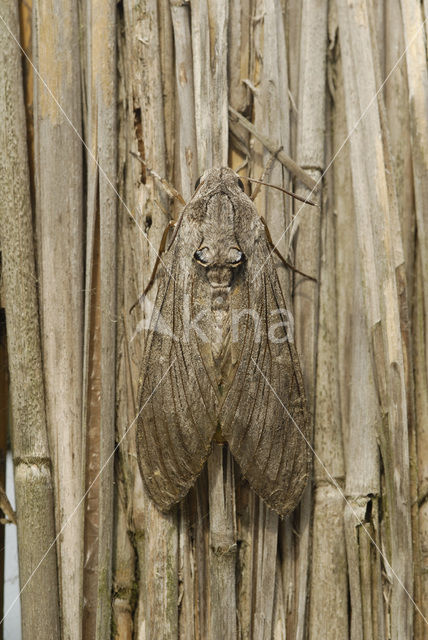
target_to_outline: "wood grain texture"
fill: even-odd
[[[117,208],[116,179],[117,134],[116,91],[115,4],[105,5],[89,2],[86,6],[86,65],[85,70],[87,105],[86,135],[88,148],[87,161],[87,179],[88,197],[87,220],[85,308],[84,383],[85,395],[83,413],[87,457],[85,490],[90,488],[86,502],[84,588],[85,615],[84,624],[84,638],[105,638],[111,628],[111,580],[113,521],[113,452],[115,444],[115,419],[116,259],[116,212]]]
[[[339,27],[342,33],[341,45],[344,64],[344,78],[348,131],[364,112],[365,117],[350,139],[351,161],[356,211],[356,224],[362,270],[367,323],[381,409],[389,416],[382,426],[379,435],[382,456],[386,469],[386,480],[389,494],[393,497],[389,515],[391,564],[395,572],[391,593],[390,621],[392,638],[411,636],[413,621],[408,594],[412,592],[412,580],[409,560],[412,556],[408,472],[401,472],[399,483],[396,471],[397,467],[408,469],[409,461],[408,439],[404,436],[408,428],[402,341],[400,328],[395,261],[396,255],[393,249],[394,221],[387,185],[380,115],[376,107],[363,112],[376,92],[375,67],[370,39],[370,17],[364,3],[351,6],[342,1],[339,5]],[[362,149],[370,140],[375,141],[376,153],[371,154],[367,162],[362,163]],[[358,72],[363,66],[370,74]],[[355,64],[358,55],[358,70]]]
[[[74,512],[82,496],[82,464],[83,290],[83,165],[81,103],[82,99],[78,17],[74,4],[68,1],[53,4],[50,0],[41,0],[33,4],[34,60],[40,74],[49,89],[39,80],[34,84],[36,217],[42,349],[46,395],[46,406],[51,454],[54,462],[54,478],[56,498],[56,531],[63,530],[58,542],[62,636],[64,640],[80,640],[82,633],[83,533],[83,504]],[[61,106],[61,111],[50,92]]]
[[[21,593],[22,639],[27,640],[36,636],[41,638],[60,637],[60,615],[54,509],[54,492],[50,451],[48,441],[40,334],[39,312],[36,285],[35,252],[32,223],[32,214],[21,59],[19,51],[2,24],[0,28],[0,63],[2,70],[0,84],[0,238],[2,261],[2,300],[6,313],[8,356],[8,374],[10,378],[10,399],[13,418],[11,431],[17,515],[17,533],[19,553],[19,576]],[[19,39],[18,6],[11,2],[1,2],[0,14],[14,35]],[[10,613],[4,609],[2,616]]]

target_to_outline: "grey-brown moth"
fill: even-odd
[[[194,483],[210,453],[212,440],[220,436],[228,445],[243,474],[253,489],[270,507],[283,516],[296,508],[308,478],[310,462],[309,448],[310,424],[299,361],[290,330],[290,317],[280,286],[265,226],[236,173],[228,167],[206,171],[194,195],[179,215],[169,247],[163,255],[158,275],[159,283],[146,344],[140,381],[137,445],[138,462],[146,490],[159,509],[165,512],[184,497]]]

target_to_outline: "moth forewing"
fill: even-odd
[[[213,435],[219,430],[253,489],[280,515],[285,515],[297,505],[309,474],[309,453],[308,444],[310,427],[298,357],[290,333],[289,311],[283,297],[263,225],[251,200],[244,194],[236,174],[229,168],[206,171],[193,198],[182,212],[171,243],[164,258],[142,370],[142,382],[139,397],[140,415],[137,426],[137,443],[140,468],[147,491],[160,509],[167,510],[185,495],[194,482],[210,452]],[[158,332],[160,316],[171,332]]]

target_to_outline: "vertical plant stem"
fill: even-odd
[[[298,113],[296,155],[298,164],[309,173],[313,179],[319,180],[324,166],[324,146],[326,87],[327,23],[327,2],[320,0],[316,3],[304,2],[302,6],[300,44]],[[295,289],[295,306],[296,340],[301,359],[303,374],[310,410],[315,418],[315,384],[318,314],[318,285],[308,280],[299,281]],[[318,278],[320,266],[320,209],[310,211],[309,206],[299,204],[295,211],[299,230],[296,251],[296,266],[301,270]],[[297,623],[296,640],[303,640],[307,614],[306,610],[311,537],[310,526],[312,506],[311,487],[307,486],[301,505],[299,560],[297,569],[299,577]],[[301,187],[298,193],[308,195],[309,191]]]
[[[36,214],[39,250],[40,301],[42,332],[42,346],[46,392],[47,419],[55,473],[57,531],[64,529],[58,542],[61,603],[62,640],[81,640],[82,627],[83,504],[76,508],[82,495],[82,436],[81,429],[82,388],[83,258],[82,216],[83,194],[81,127],[81,94],[78,14],[73,3],[63,0],[53,6],[51,0],[38,0],[33,7],[35,62],[41,76],[63,110],[59,108],[40,79],[35,82],[35,102]],[[67,149],[67,163],[63,158]]]
[[[95,243],[99,245],[100,256],[99,263],[99,296],[100,312],[99,341],[100,386],[101,398],[99,418],[99,464],[100,470],[99,485],[97,581],[96,638],[100,640],[109,636],[111,624],[111,597],[112,571],[114,463],[113,453],[115,444],[115,419],[116,303],[116,247],[117,243],[116,226],[117,197],[114,190],[117,184],[117,116],[116,103],[117,99],[116,80],[116,2],[99,4],[94,0],[90,8],[92,17],[88,29],[89,56],[88,73],[89,84],[88,93],[89,112],[88,129],[90,144],[102,170],[93,166],[93,160],[88,160],[89,173],[88,184],[91,178],[97,195],[94,204],[100,208],[94,214],[99,216],[99,238],[95,237]]]
[[[354,126],[361,114],[365,114],[350,139],[357,232],[362,270],[366,320],[370,336],[370,344],[381,408],[385,415],[379,435],[383,460],[385,467],[386,497],[388,505],[390,560],[394,572],[390,606],[391,638],[412,637],[412,609],[408,594],[412,592],[411,560],[412,556],[408,469],[409,461],[406,389],[395,266],[395,259],[391,210],[395,204],[390,199],[385,172],[385,160],[383,151],[381,126],[376,102],[365,113],[365,109],[376,92],[375,67],[369,29],[369,16],[364,1],[351,6],[342,0],[339,5],[339,22],[344,63],[344,75],[348,130]],[[376,151],[364,159],[363,149],[371,141],[376,141]]]
[[[0,29],[0,59],[2,70],[0,78],[0,238],[2,253],[2,273],[6,314],[12,415],[12,446],[15,468],[15,485],[18,527],[19,569],[21,593],[22,639],[60,637],[60,619],[54,511],[54,492],[51,472],[52,466],[48,444],[37,297],[29,173],[21,59],[20,51],[2,23]],[[20,40],[17,5],[7,0],[1,3],[0,14],[16,38]]]
[[[129,236],[130,251],[124,259],[124,276],[128,279],[120,285],[126,329],[121,337],[120,349],[129,355],[130,379],[126,382],[129,395],[121,400],[119,435],[132,423],[138,411],[137,393],[138,371],[141,361],[144,333],[138,331],[136,316],[129,318],[127,311],[144,288],[142,280],[148,281],[155,259],[161,236],[167,220],[161,211],[169,208],[169,202],[153,178],[141,173],[141,169],[129,156],[129,149],[138,150],[151,166],[162,176],[166,175],[166,150],[165,132],[169,126],[164,119],[163,86],[174,87],[172,78],[162,79],[162,71],[173,67],[162,65],[162,45],[171,40],[172,34],[163,33],[170,21],[162,22],[163,40],[160,40],[160,18],[157,1],[146,0],[142,3],[124,2],[126,52],[125,82],[128,89],[128,117],[132,119],[127,126],[133,126],[133,131],[129,133],[129,146],[126,150],[125,165],[127,174],[125,189],[125,201],[135,203],[135,215],[141,228],[148,231],[149,240],[134,226]],[[176,511],[167,516],[160,513],[149,500],[142,488],[135,450],[135,425],[123,443],[122,459],[126,461],[125,480],[127,486],[129,517],[138,564],[138,592],[135,622],[136,637],[169,640],[178,636],[178,520]],[[122,238],[129,233],[125,224],[122,229]],[[154,290],[147,299],[153,301]]]

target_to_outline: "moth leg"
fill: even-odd
[[[183,206],[187,205],[183,197],[166,179],[161,176],[147,165],[146,161],[138,154],[132,151],[128,152],[139,161],[145,168],[147,172],[158,180],[161,184],[165,192],[171,197],[176,198]]]
[[[294,266],[289,263],[282,255],[273,243],[268,226],[264,218],[261,215],[260,218],[264,226],[266,235],[268,242],[272,248],[274,253],[279,257],[285,266],[289,268],[296,273],[297,273],[308,279],[313,280],[311,281],[317,282],[317,279],[301,271]]]
[[[161,255],[165,250],[167,237],[170,230],[175,227],[177,221],[170,220],[164,230],[155,262],[150,279],[142,294],[140,295],[138,299],[132,306],[129,311],[130,314],[136,306],[142,302],[144,298],[147,294],[154,282],[156,274],[159,264],[161,260]]]

